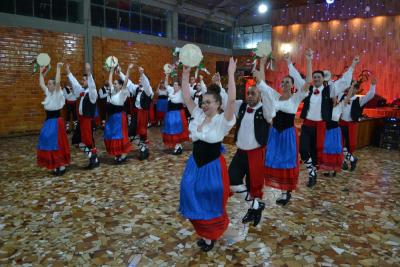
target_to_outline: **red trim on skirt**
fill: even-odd
[[[129,140],[128,133],[128,129],[127,120],[125,112],[122,112],[122,133],[123,137],[122,139],[108,140],[104,140],[106,151],[111,155],[118,156],[122,154],[126,154],[130,152],[132,150],[132,146]]]
[[[85,144],[87,147],[91,148],[95,146],[94,144],[93,135],[92,122],[93,118],[92,117],[88,117],[81,115],[79,118],[80,131],[81,135],[81,143]]]
[[[223,195],[223,208],[224,212],[222,216],[213,219],[207,220],[190,220],[194,227],[197,234],[202,237],[207,239],[216,240],[220,238],[227,229],[229,224],[229,220],[228,216],[226,212],[226,206],[230,191],[229,182],[229,178],[228,171],[225,159],[222,154],[219,158],[220,162],[223,186],[224,190]]]
[[[343,160],[343,154],[327,154],[323,153],[321,158],[321,162],[319,163],[319,167],[321,170],[332,171],[340,172],[342,168]]]
[[[37,150],[37,164],[42,167],[52,170],[60,167],[65,166],[70,164],[70,149],[67,134],[66,134],[64,121],[60,118],[58,118],[58,142],[59,150],[50,151],[44,150]]]
[[[185,112],[182,108],[180,111],[182,123],[183,123],[183,129],[182,133],[178,134],[171,135],[169,134],[164,134],[163,132],[162,136],[164,145],[168,146],[169,147],[173,147],[177,144],[187,141],[189,141],[189,135],[187,118],[186,117]]]
[[[299,164],[298,149],[299,139],[297,129],[295,130],[296,140],[296,167],[288,169],[277,169],[265,166],[265,185],[274,188],[286,191],[292,191],[297,189],[298,180],[299,174]]]
[[[135,107],[133,110],[134,117],[135,115],[137,119],[137,125],[136,134],[140,136],[142,138],[147,139],[147,127],[149,115],[149,110],[139,109]]]
[[[239,150],[247,154],[249,171],[250,189],[250,196],[253,198],[263,198],[264,176],[264,166],[266,146],[261,147],[251,150]]]
[[[303,125],[310,127],[315,127],[316,129],[316,143],[317,163],[317,169],[319,169],[319,163],[321,162],[322,158],[323,150],[325,141],[325,137],[326,127],[325,121],[312,121],[304,118]]]
[[[340,126],[343,126],[348,128],[348,137],[349,147],[347,148],[349,153],[353,154],[355,150],[357,145],[358,129],[358,123],[353,121],[349,122],[348,121],[340,120],[339,123]],[[347,138],[342,132],[343,140],[343,145],[345,148],[345,141]]]

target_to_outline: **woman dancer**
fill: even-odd
[[[222,101],[219,92],[209,90],[204,95],[201,109],[196,105],[190,95],[189,81],[190,69],[189,67],[184,66],[182,79],[184,99],[193,119],[190,123],[189,129],[193,143],[193,154],[190,156],[183,174],[181,183],[180,202],[180,211],[183,216],[191,221],[197,233],[201,238],[197,243],[202,251],[208,251],[212,249],[216,240],[221,236],[228,227],[229,221],[226,210],[226,205],[229,194],[229,176],[225,160],[221,153],[221,143],[225,135],[227,135],[235,122],[234,114],[236,93],[234,74],[236,70],[236,62],[231,57],[228,71],[229,75],[228,92],[228,104],[224,112],[220,113]]]
[[[115,156],[115,163],[120,164],[127,160],[127,154],[132,148],[128,135],[128,129],[126,113],[124,111],[124,104],[129,94],[127,87],[128,79],[123,80],[119,79],[113,81],[114,67],[110,69],[108,84],[109,82],[111,94],[110,101],[107,105],[107,119],[104,130],[104,142],[108,154]],[[130,72],[134,65],[130,64],[125,77],[129,77]]]
[[[40,133],[39,140],[37,147],[37,162],[39,166],[52,170],[54,175],[59,176],[64,174],[66,170],[66,166],[70,164],[70,150],[63,119],[61,117],[61,110],[65,103],[65,98],[60,86],[60,80],[62,63],[57,63],[56,77],[55,80],[49,79],[46,87],[43,74],[43,68],[40,68],[39,84],[45,94],[45,99],[42,103],[46,113],[46,119]]]
[[[309,50],[306,57],[307,61],[307,73],[306,82],[302,88],[293,94],[294,84],[294,79],[290,76],[284,76],[282,83],[282,96],[264,82],[265,59],[260,66],[260,71],[255,71],[255,76],[258,82],[257,87],[262,91],[263,102],[267,102],[271,107],[271,114],[267,115],[273,118],[272,127],[270,128],[265,159],[265,168],[266,174],[265,185],[282,190],[282,196],[276,200],[276,204],[284,206],[291,200],[291,192],[297,188],[299,171],[298,146],[297,132],[294,123],[295,115],[300,103],[307,95],[309,88],[312,74],[311,71],[312,55]]]
[[[167,112],[165,116],[164,123],[164,127],[162,131],[163,141],[164,145],[170,148],[174,147],[173,155],[178,155],[182,154],[183,150],[181,143],[189,140],[188,124],[185,113],[183,103],[183,99],[181,87],[178,81],[174,82],[173,87],[169,86],[168,81],[168,74],[166,74],[165,83],[164,81],[165,87],[168,93],[168,103]]]

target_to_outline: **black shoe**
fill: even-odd
[[[350,161],[350,171],[354,171],[356,167],[358,159],[355,157],[354,156],[354,161]]]
[[[317,175],[315,174],[313,175],[309,175],[309,180],[307,184],[307,187],[312,188],[317,182]]]
[[[291,198],[291,193],[289,192],[286,193],[286,198],[281,198],[277,200],[276,199],[276,204],[284,206],[289,203],[289,202]]]
[[[248,210],[246,214],[242,219],[242,223],[245,224],[249,222],[254,221],[254,216],[255,210],[251,208],[249,209]]]
[[[182,147],[178,147],[180,148],[174,150],[172,154],[175,155],[181,155],[183,151]]]
[[[213,239],[211,242],[212,243],[208,245],[204,240],[204,245],[199,248],[204,252],[207,252],[211,250],[214,246],[215,242]]]
[[[259,202],[259,207],[258,209],[254,209],[253,214],[253,226],[257,226],[259,223],[261,219],[262,215],[262,213],[263,209],[264,211],[265,205],[263,202]]]
[[[323,174],[325,177],[335,177],[336,175],[336,171],[332,171],[334,172],[327,172]]]
[[[117,165],[119,165],[125,163],[127,160],[127,156],[123,158],[121,157],[117,157],[115,161]]]
[[[66,168],[62,169],[64,170],[59,170],[60,176],[64,175],[66,172]]]
[[[90,157],[90,159],[89,163],[85,168],[85,169],[89,169],[88,170],[96,168],[100,166],[100,161],[98,159],[96,154],[95,154]]]
[[[327,172],[322,174],[326,177],[330,177],[330,172]]]
[[[201,240],[200,238],[197,242],[197,244],[200,248],[204,246],[205,244],[206,246],[206,244],[205,240],[201,238]]]
[[[138,159],[139,157],[139,160],[144,160],[148,158],[149,156],[149,149],[147,148],[145,148],[145,150],[140,149],[139,155]]]
[[[60,176],[61,174],[60,175],[61,172],[59,168],[56,168],[55,172],[53,169],[52,174],[55,176]]]
[[[348,165],[346,161],[344,161],[342,165],[342,170],[348,170]]]

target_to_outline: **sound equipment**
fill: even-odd
[[[393,117],[388,117],[390,118],[385,118],[385,121],[382,134],[381,133],[380,147],[383,148],[391,150],[392,149],[397,149],[399,148],[400,140],[400,119]]]

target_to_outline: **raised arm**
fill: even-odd
[[[40,66],[39,73],[39,83],[42,90],[46,93],[47,89],[44,79],[43,73],[43,69],[45,68],[41,67]]]
[[[85,91],[84,90],[82,87],[71,72],[70,69],[70,65],[68,64],[65,65],[65,70],[68,78],[71,83],[72,88],[76,96],[77,96],[81,95],[79,94]]]
[[[306,52],[306,83],[311,83],[312,79],[312,69],[313,51],[310,49],[309,48]],[[296,89],[300,89],[299,90],[303,87],[300,87]]]
[[[59,62],[60,63],[57,63],[56,75],[55,80],[55,90],[61,90],[60,82],[61,78],[61,70],[63,63]]]
[[[124,81],[122,88],[122,90],[127,90],[128,84],[130,73],[131,69],[132,71],[133,65],[134,64],[129,64],[129,66],[128,66]]]
[[[141,67],[139,67],[139,70],[141,82],[145,92],[147,96],[152,97],[153,93],[154,94],[149,81],[147,77],[144,73],[144,69]]]
[[[260,69],[258,75],[259,82],[260,81],[264,81],[266,80],[265,73],[265,67],[267,60],[267,58],[266,57],[262,57],[260,60]]]
[[[291,60],[290,54],[288,53],[287,52],[284,56],[285,61],[287,62],[289,71],[289,75],[293,77],[296,88],[302,88],[303,84],[304,86],[305,81],[301,76],[297,69],[294,66]]]
[[[376,89],[377,78],[373,78],[371,84],[370,88],[366,95],[360,98],[360,105],[363,106],[374,97]]]
[[[111,93],[113,93],[115,89],[114,90],[113,82],[113,78],[114,68],[116,67],[111,67],[110,69],[108,83],[109,81],[110,89]]]
[[[93,104],[95,104],[98,96],[95,83],[93,77],[91,73],[91,67],[89,63],[86,63],[85,66],[85,70],[87,75],[88,81],[88,91],[90,102]]]
[[[191,97],[190,90],[189,78],[190,74],[191,68],[184,65],[183,67],[182,78],[182,90],[184,102],[188,109],[191,114],[196,106],[196,105]],[[167,75],[166,78],[167,80]]]
[[[203,77],[201,74],[199,77],[200,82],[201,92],[203,94],[205,94],[207,90],[207,87],[204,82]]]
[[[356,66],[359,62],[360,60],[359,56],[356,56],[353,60],[352,64],[349,68],[342,76],[342,77],[333,83],[333,88],[331,88],[331,97],[337,96],[344,92],[351,84],[353,73]]]
[[[237,64],[237,60],[234,60],[232,56],[230,59],[228,70],[228,98],[226,110],[224,110],[224,116],[227,121],[230,121],[234,119],[235,104],[236,96],[236,92],[235,75]]]
[[[169,74],[165,73],[164,85],[166,89],[169,85]]]

